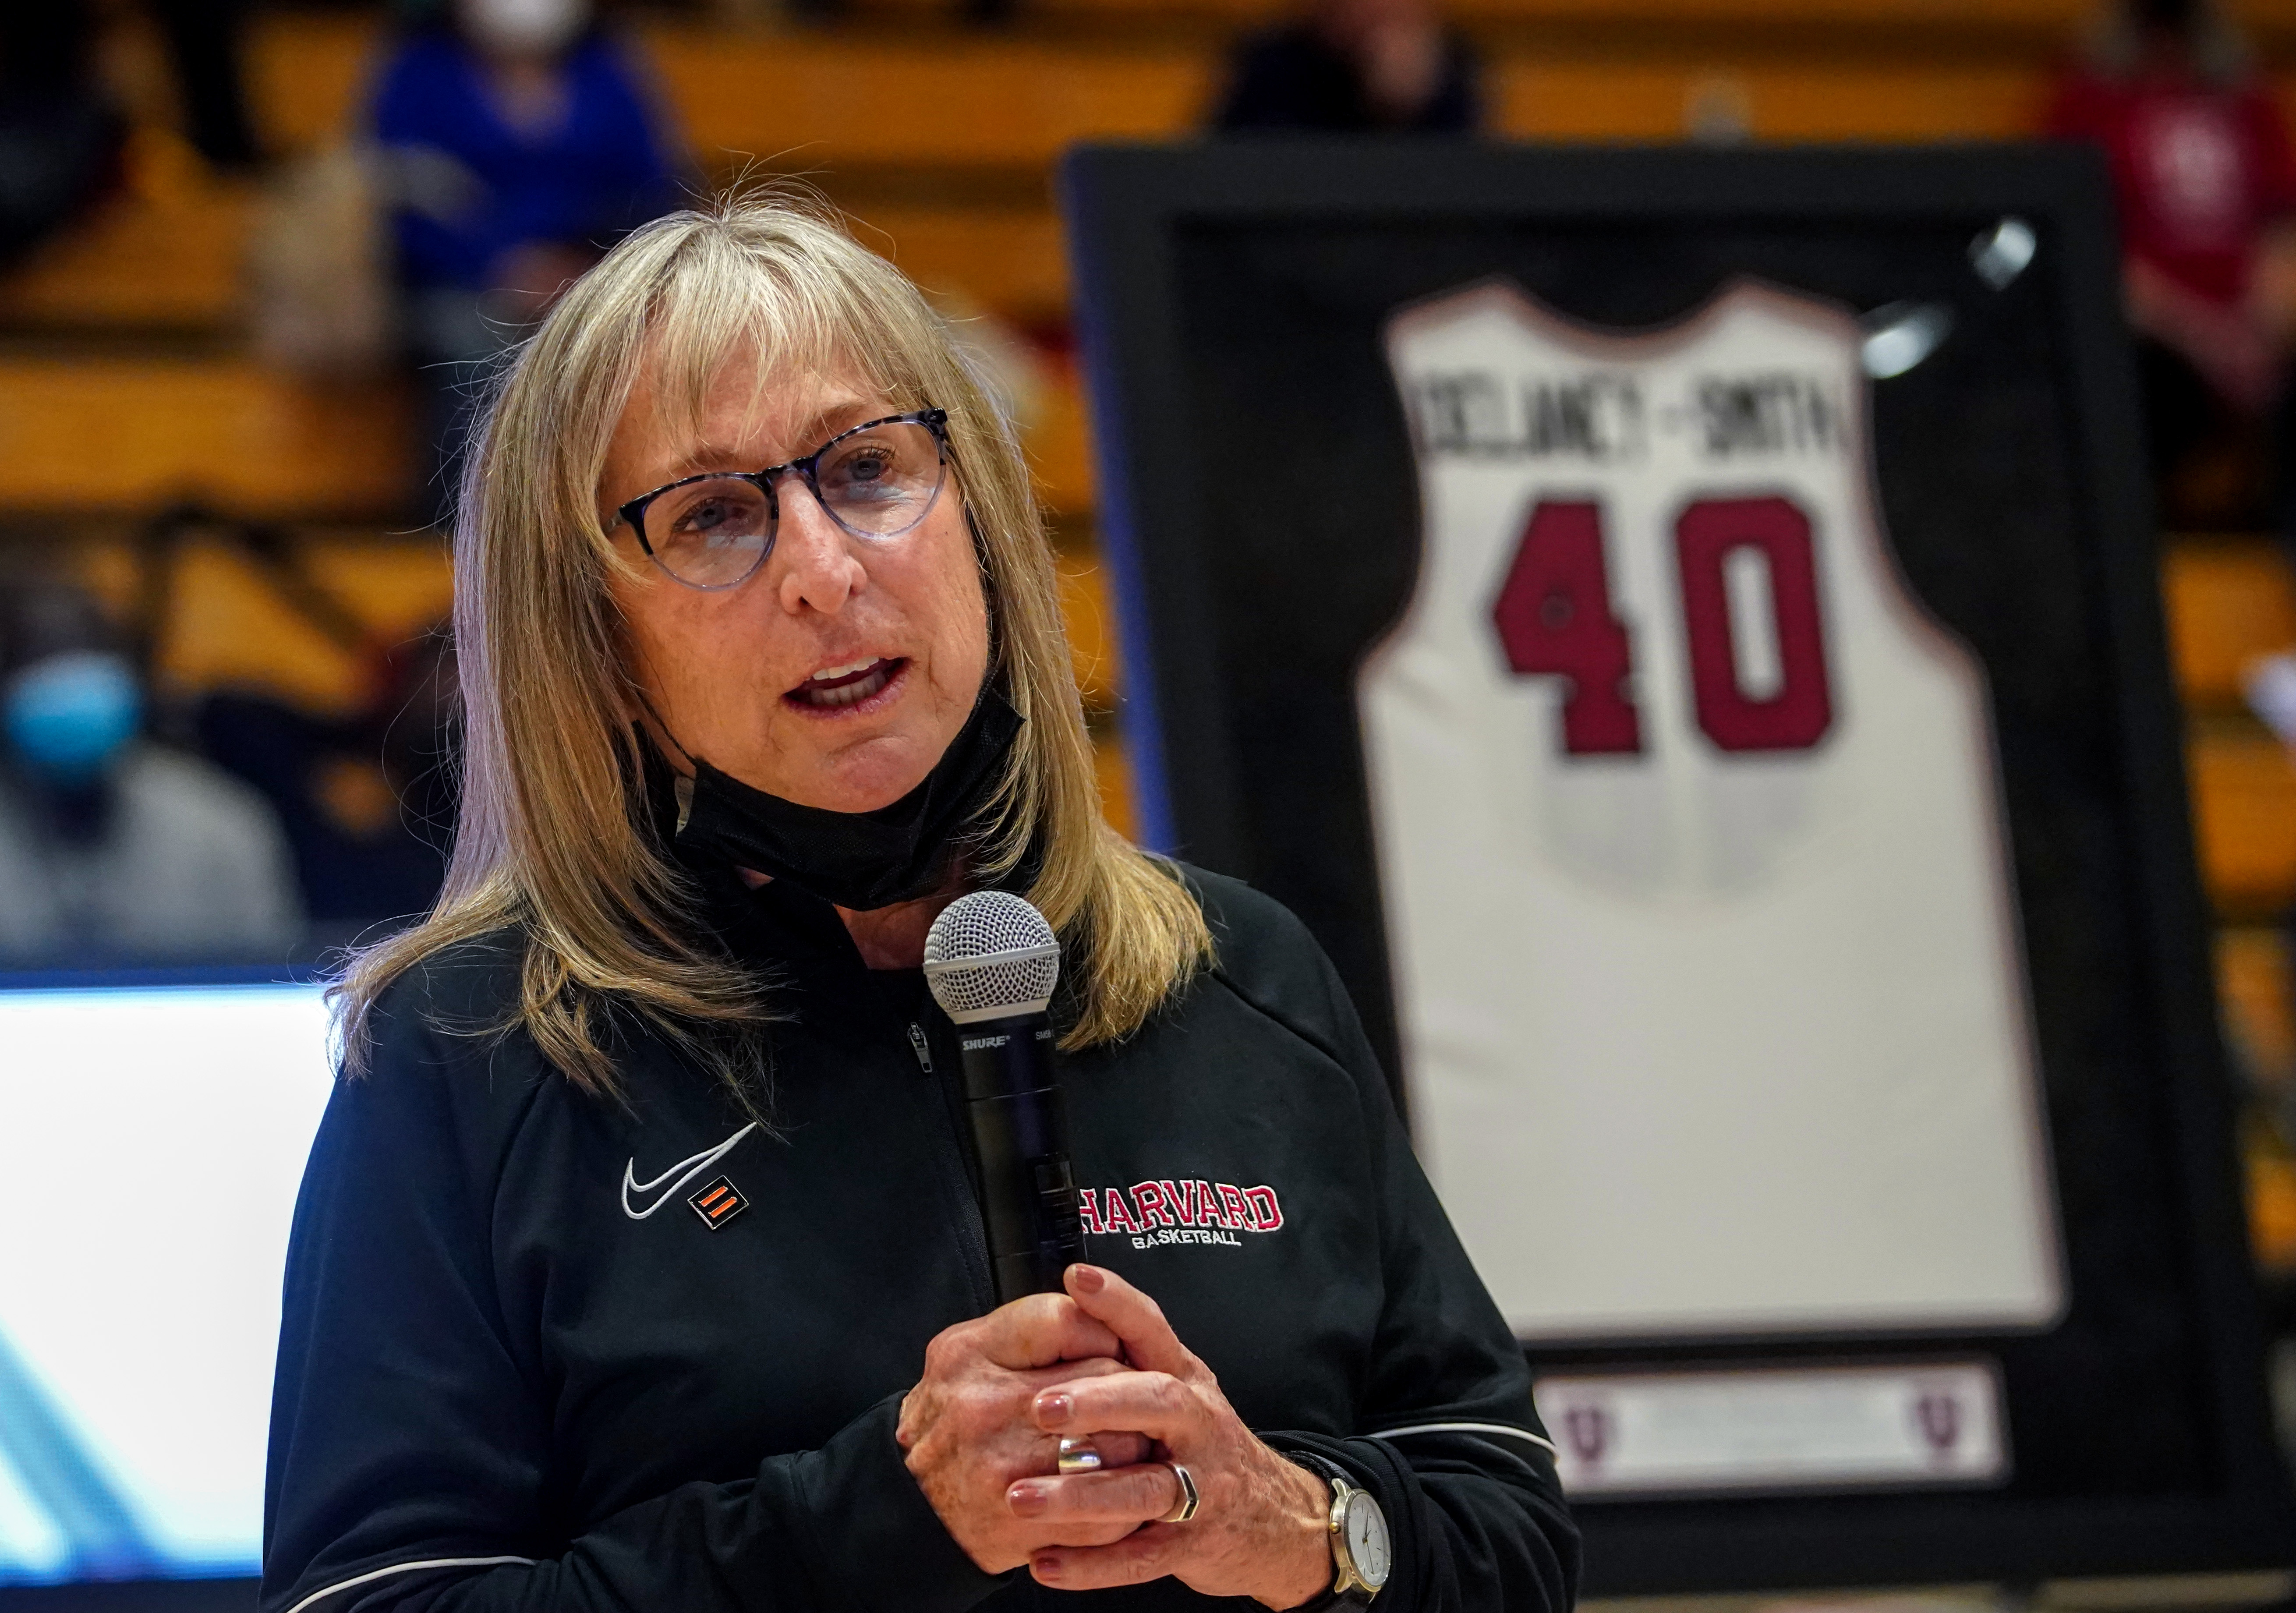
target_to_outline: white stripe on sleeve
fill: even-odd
[[[532,1566],[536,1560],[519,1556],[494,1556],[489,1557],[426,1560],[397,1564],[373,1569],[310,1593],[288,1609],[288,1613],[301,1613],[323,1599],[377,1579],[406,1572],[433,1568],[495,1566],[509,1564]]]
[[[1407,1426],[1373,1432],[1371,1437],[1390,1439],[1420,1434],[1459,1432],[1488,1435],[1516,1439],[1538,1446],[1552,1455],[1560,1454],[1551,1440],[1513,1426],[1473,1421],[1445,1421]]]

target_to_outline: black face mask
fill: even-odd
[[[925,780],[899,801],[871,812],[842,813],[799,805],[748,786],[695,757],[690,797],[672,841],[676,847],[769,875],[840,907],[863,912],[915,898],[933,891],[946,878],[962,831],[993,796],[1022,719],[993,687],[983,693],[971,717]]]

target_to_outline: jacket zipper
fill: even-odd
[[[934,1078],[942,1096],[949,1149],[944,1155],[944,1165],[951,1174],[952,1187],[961,1207],[958,1216],[968,1257],[967,1265],[976,1298],[985,1312],[996,1304],[985,1225],[974,1188],[970,1150],[964,1130],[966,1119],[961,1091],[951,1084],[955,1071],[938,1072],[931,1053],[929,1037],[921,1024],[913,1020],[907,1027],[907,1041],[922,1073]]]

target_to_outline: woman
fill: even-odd
[[[913,287],[829,224],[788,204],[749,201],[648,225],[569,291],[506,374],[473,454],[460,538],[457,636],[467,708],[466,799],[447,889],[428,922],[360,957],[344,985],[348,1066],[313,1151],[291,1250],[272,1448],[266,1613],[337,1613],[351,1605],[676,1609],[947,1608],[1149,1580],[1147,1606],[1248,1594],[1267,1604],[1562,1609],[1572,1594],[1576,1549],[1521,1360],[1413,1161],[1382,1079],[1330,967],[1294,920],[1240,885],[1144,856],[1102,822],[1046,544],[1019,454]],[[930,920],[964,888],[1025,891],[1062,938],[1064,1067],[1094,1265],[1070,1268],[1067,1291],[993,1309],[949,1026],[924,1005],[919,962]],[[1060,1473],[1061,1439],[1098,1447],[1102,1471]]]

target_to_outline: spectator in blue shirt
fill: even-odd
[[[443,516],[451,502],[449,478],[476,370],[541,315],[561,287],[585,270],[619,233],[675,206],[680,198],[669,132],[626,49],[594,27],[586,0],[457,0],[446,20],[410,33],[380,72],[373,105],[373,135],[390,160],[398,256],[409,345],[428,402],[429,480]]]

